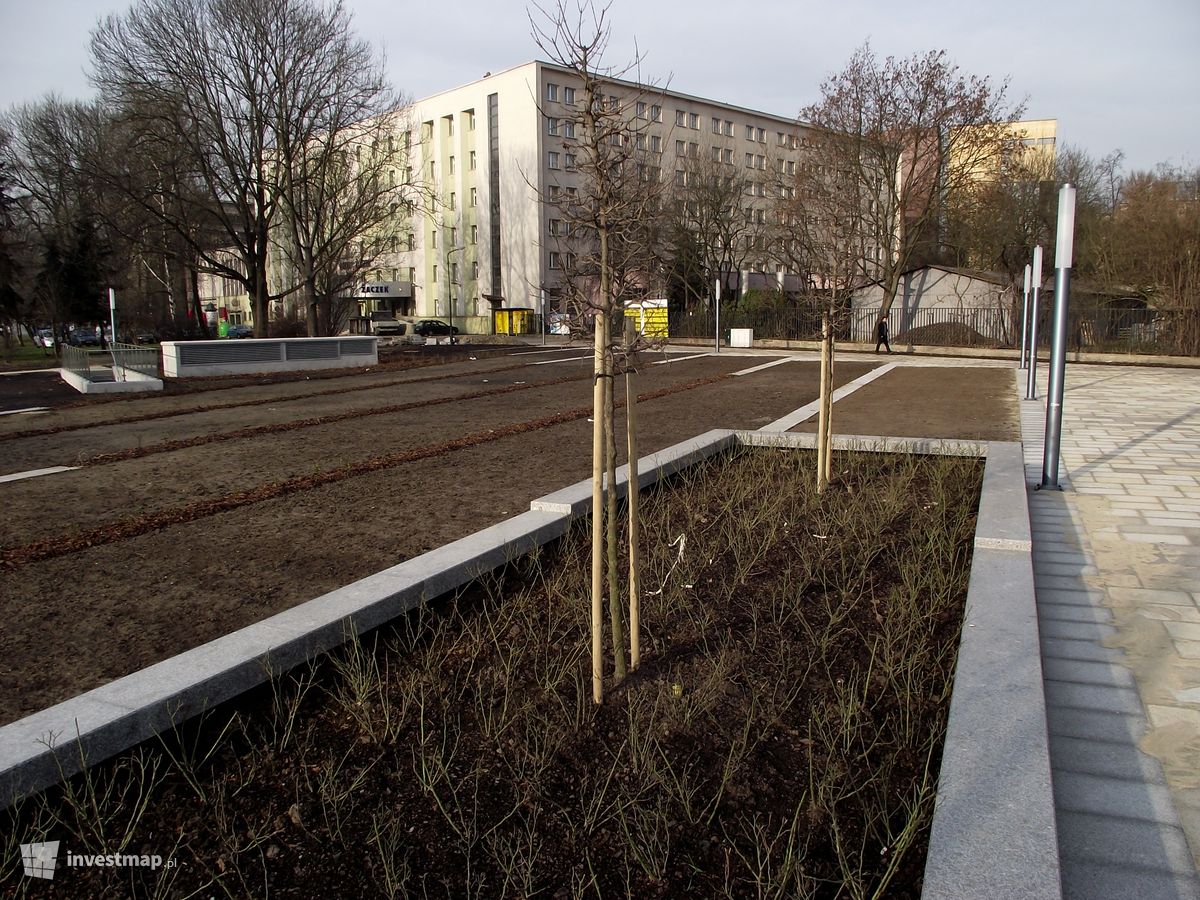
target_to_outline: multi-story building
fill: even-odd
[[[542,313],[572,262],[560,239],[565,226],[556,208],[580,190],[575,129],[583,94],[578,79],[569,69],[535,60],[416,102],[410,111],[402,175],[427,202],[413,204],[394,250],[379,257],[359,295],[364,313],[384,304],[405,315],[464,318],[472,330],[490,331],[491,311],[501,307],[529,308]],[[704,159],[733,173],[739,167],[763,175],[745,198],[745,215],[765,220],[777,195],[766,175],[793,176],[805,142],[797,120],[626,81],[605,79],[606,103],[620,105],[649,172],[665,183],[683,181],[691,164]]]

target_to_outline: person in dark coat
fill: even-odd
[[[878,353],[881,345],[885,348],[890,355],[891,351],[889,340],[889,332],[886,318],[879,321],[877,328],[877,343],[874,351]]]

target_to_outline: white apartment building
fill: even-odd
[[[577,186],[572,149],[572,115],[582,100],[579,82],[568,69],[535,60],[416,102],[410,112],[409,133],[399,138],[408,151],[403,177],[428,191],[435,203],[415,206],[392,251],[379,257],[359,295],[362,312],[393,306],[400,315],[463,318],[470,331],[489,331],[492,311],[502,307],[546,311],[545,289],[560,285],[566,261],[556,238],[561,232],[552,197],[568,196]],[[709,159],[722,165],[794,175],[804,139],[795,120],[672,91],[646,88],[631,82],[606,80],[607,99],[636,119],[638,149],[647,151],[657,178],[681,179],[687,160]],[[747,215],[765,217],[773,200],[765,180],[746,201]]]

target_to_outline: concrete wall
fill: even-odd
[[[375,336],[357,336],[333,338],[254,339],[180,342],[165,342],[161,345],[163,374],[167,377],[186,377],[367,366],[378,364],[378,350]]]

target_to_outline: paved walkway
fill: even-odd
[[[1200,899],[1197,863],[1200,858],[1200,374],[1192,370],[1067,365],[1060,478],[1065,491],[1029,491],[1036,590],[1041,630],[1052,769],[1065,898]],[[1019,401],[1029,485],[1041,482],[1046,382],[1043,364],[1037,401]],[[1017,396],[1024,397],[1025,372],[1017,372]]]

